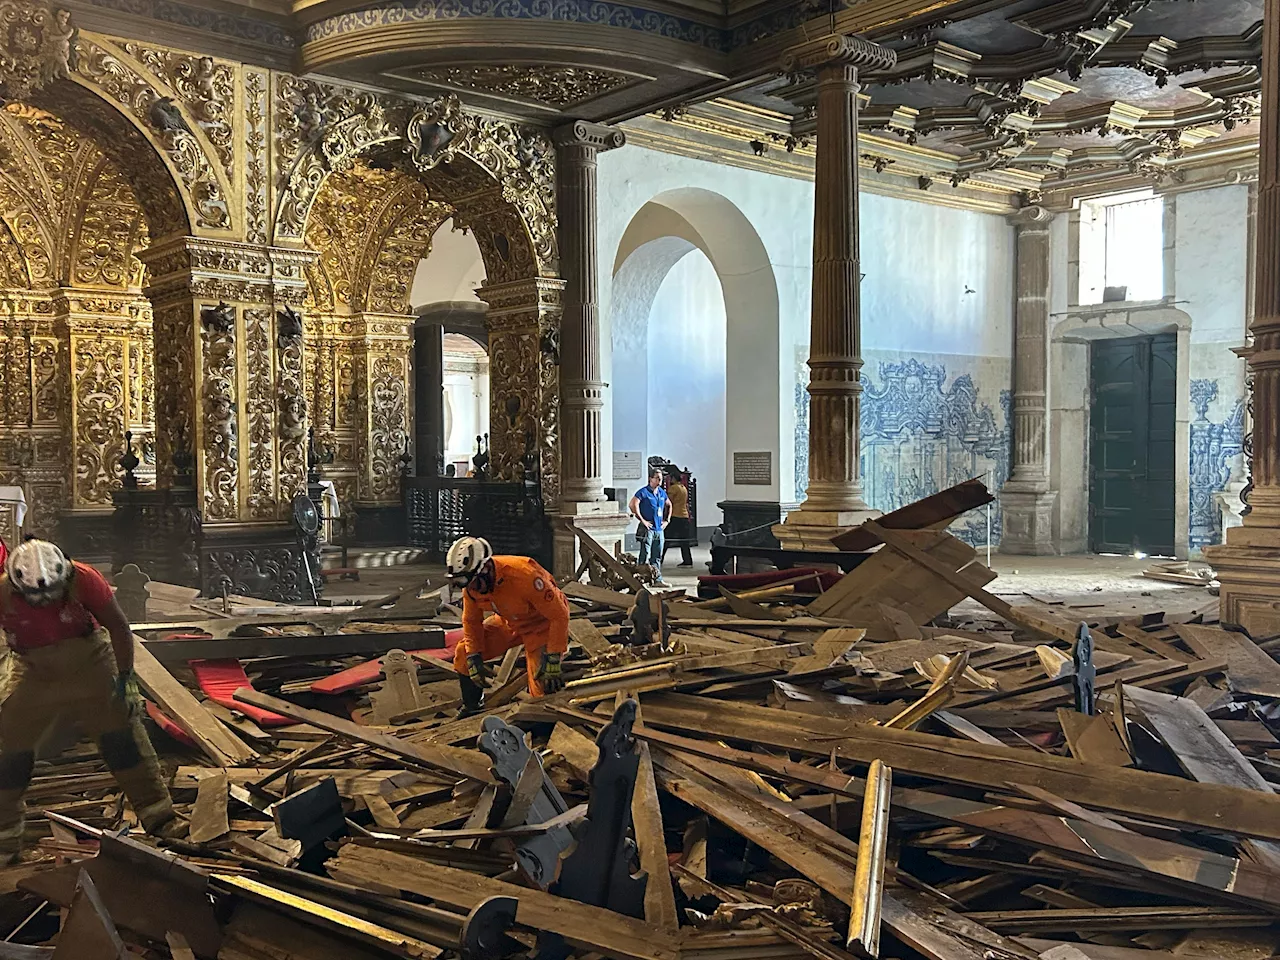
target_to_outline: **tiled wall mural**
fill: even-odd
[[[864,495],[871,507],[887,512],[972,477],[982,477],[990,490],[998,491],[1009,475],[1011,391],[1001,390],[999,412],[981,400],[973,376],[965,372],[948,383],[947,365],[923,363],[913,358],[900,361],[879,361],[874,376],[864,367],[861,413],[861,460]],[[797,371],[796,404],[796,498],[802,501],[807,484],[808,420],[807,370],[801,362]],[[974,545],[987,543],[987,521],[984,513],[965,518],[953,528],[954,534]],[[997,503],[992,509],[991,530],[992,544],[999,544],[1002,517]]]
[[[1236,399],[1227,418],[1220,423],[1209,420],[1208,409],[1219,396],[1219,382],[1215,379],[1192,379],[1190,388],[1195,417],[1190,426],[1190,546],[1192,550],[1222,541],[1221,513],[1213,494],[1226,488],[1231,479],[1233,462],[1241,453],[1244,428],[1244,402],[1241,397]]]

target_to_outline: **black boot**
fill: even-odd
[[[484,707],[484,689],[477,684],[467,674],[459,674],[460,693],[463,704],[457,715],[458,718],[464,718],[480,712]]]

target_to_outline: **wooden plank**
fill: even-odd
[[[639,594],[644,588],[639,579],[587,533],[576,526],[571,518],[562,518],[562,524],[578,538],[580,552],[590,554],[614,577],[626,584],[634,593]]]
[[[492,782],[489,761],[480,752],[445,746],[422,744],[383,734],[341,718],[316,710],[305,708],[248,688],[241,688],[234,695],[235,700],[256,706],[339,735],[347,739],[377,747],[398,757],[486,783]]]
[[[673,933],[679,928],[679,919],[668,862],[668,853],[652,761],[647,743],[639,742],[640,762],[632,802],[632,818],[641,867],[648,875],[645,897],[645,920],[663,930]]]
[[[582,617],[571,619],[569,626],[569,636],[582,647],[590,657],[595,658],[608,652],[611,644],[595,624]]]
[[[1274,789],[1194,701],[1140,688],[1126,687],[1124,696],[1140,709],[1175,756],[1182,769],[1197,782],[1224,785],[1274,795]],[[1250,857],[1280,873],[1280,845],[1252,840],[1246,842],[1245,848]]]
[[[1174,627],[1179,637],[1201,657],[1226,660],[1229,687],[1232,691],[1254,696],[1280,698],[1280,665],[1243,634],[1226,631],[1219,628],[1179,623]]]
[[[679,960],[680,952],[676,938],[653,925],[608,910],[571,901],[544,892],[437,864],[425,870],[420,860],[397,853],[348,843],[325,868],[334,878],[358,886],[374,882],[424,897],[466,912],[494,895],[518,899],[517,923],[529,928],[559,934],[572,946],[622,960]]]
[[[1280,907],[1280,887],[1271,871],[1231,857],[1113,827],[1093,814],[1083,820],[972,801],[914,789],[895,789],[891,800],[894,808],[1037,847],[1050,848],[1071,859],[1147,875],[1237,905]],[[737,788],[731,777],[723,777],[721,770],[753,769],[774,777],[802,782],[848,796],[861,796],[865,785],[839,774],[780,759],[659,733],[637,728],[636,735],[681,757],[731,788]]]
[[[147,649],[135,633],[134,640],[134,669],[140,685],[162,711],[176,722],[196,743],[199,748],[219,767],[234,766],[254,759],[259,755],[209,714],[200,703]]]
[[[1133,760],[1114,727],[1106,717],[1081,714],[1073,710],[1058,708],[1057,716],[1072,756],[1086,762],[1119,767],[1129,767],[1133,765]]]
[[[713,817],[796,870],[842,902],[854,887],[856,866],[856,845],[804,814],[794,810],[785,816],[758,796],[748,797],[730,785],[716,784],[675,759],[662,755],[655,757],[662,788]],[[895,936],[932,960],[982,960],[987,954],[981,945],[953,934],[938,922],[951,912],[932,904],[927,917],[911,907],[903,892],[897,890],[884,894],[881,918]],[[843,856],[838,857],[817,838],[827,839],[842,845]],[[808,839],[797,835],[797,829],[809,834]],[[960,925],[964,918],[951,914]],[[1001,940],[987,932],[991,941]]]
[[[563,585],[562,590],[568,597],[583,600],[625,612],[629,611],[634,604],[636,598],[632,595],[625,594],[602,587],[576,582],[570,582]]]
[[[199,783],[197,798],[192,811],[190,823],[190,840],[195,843],[207,843],[226,835],[230,830],[228,819],[228,780],[225,771],[221,771],[203,779]]]
[[[1161,658],[1189,663],[1197,659],[1194,654],[1189,654],[1165,640],[1161,639],[1133,624],[1119,624],[1116,628],[1117,632],[1122,636]]]
[[[973,478],[904,506],[879,518],[879,523],[886,528],[894,530],[917,530],[933,527],[944,527],[964,513],[993,501],[994,497],[979,479]],[[837,550],[852,552],[872,550],[879,541],[860,528],[854,528],[831,539]]]
[[[1069,643],[1074,643],[1076,630],[1069,625],[1046,618],[1025,608],[1016,608],[986,591],[978,581],[952,569],[925,551],[921,550],[901,533],[888,530],[873,520],[863,522],[862,528],[880,539],[888,546],[916,564],[930,571],[936,576],[1007,620],[1040,634]]]
[[[679,732],[694,731],[714,738],[767,744],[827,759],[834,748],[839,759],[866,764],[877,757],[902,774],[910,773],[945,781],[1001,790],[1007,782],[1029,783],[1086,806],[1112,810],[1169,823],[1280,841],[1280,797],[1146,772],[1085,763],[1079,760],[925,734],[835,721],[792,712],[662,692],[644,700],[645,724]]]

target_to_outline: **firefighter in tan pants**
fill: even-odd
[[[54,543],[30,538],[7,555],[0,583],[0,624],[13,651],[8,695],[0,706],[0,863],[19,859],[23,832],[23,796],[31,778],[37,744],[60,716],[74,722],[96,741],[104,761],[127,796],[142,826],[154,836],[179,836],[187,825],[177,818],[153,748],[138,715],[140,699],[133,671],[133,640],[131,628],[105,579],[93,567],[70,561]]]

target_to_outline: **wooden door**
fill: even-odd
[[[1090,542],[1093,552],[1129,554],[1138,551],[1151,555],[1174,554],[1175,481],[1176,335],[1172,333],[1146,337],[1094,341],[1091,351]]]

